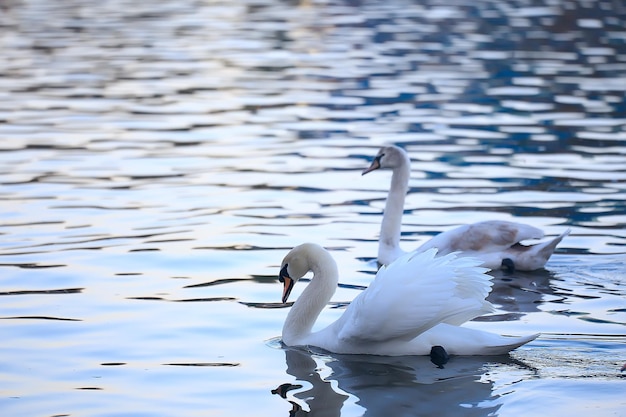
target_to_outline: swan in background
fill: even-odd
[[[337,265],[328,251],[316,244],[306,243],[292,249],[283,260],[279,277],[284,286],[282,300],[286,302],[296,282],[309,271],[313,272],[313,278],[293,305],[285,321],[282,332],[282,342],[289,346],[315,346],[338,354],[368,354],[390,356],[413,355],[429,355],[433,346],[441,346],[451,355],[496,355],[503,354],[535,339],[539,334],[522,337],[503,336],[460,326],[467,321],[493,311],[493,306],[485,299],[491,289],[492,284],[486,268],[479,267],[480,261],[469,257],[458,257],[454,254],[436,257],[437,250],[406,254],[391,264],[380,269],[371,284],[352,301],[338,320],[318,331],[312,332],[316,320],[335,292],[338,282]]]
[[[471,256],[482,260],[482,266],[492,269],[500,269],[530,271],[543,268],[561,240],[570,233],[569,229],[559,236],[549,241],[527,246],[519,243],[524,240],[544,238],[544,232],[530,225],[506,221],[491,220],[460,226],[454,229],[440,233],[419,247],[416,251],[422,252],[431,248],[437,248],[439,256],[454,252],[461,252],[465,256]],[[378,169],[392,169],[391,184],[384,211],[379,240],[378,263],[389,264],[405,253],[399,246],[403,210],[410,174],[410,160],[407,154],[402,148],[395,146],[387,146],[380,149],[370,166],[363,171],[362,175]]]

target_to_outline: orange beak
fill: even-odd
[[[380,158],[378,155],[372,162],[370,166],[362,172],[362,175],[364,175],[372,171],[376,170],[380,168]]]
[[[294,281],[289,275],[286,264],[281,270],[279,276],[279,281],[283,283],[283,288],[282,303],[286,303],[294,285]]]

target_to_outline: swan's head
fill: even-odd
[[[282,262],[279,276],[279,280],[283,285],[283,290],[282,303],[286,302],[293,288],[294,284],[308,272],[311,270],[310,261],[312,252],[323,251],[325,250],[317,245],[309,243],[305,243],[294,248],[286,255]]]
[[[395,146],[386,146],[381,148],[369,167],[362,172],[362,176],[372,171],[379,169],[394,169],[401,166],[409,164],[409,159],[407,153],[402,148]]]

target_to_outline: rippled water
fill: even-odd
[[[624,415],[624,395],[626,263],[626,7],[619,1],[305,1],[184,1],[170,2],[16,0],[3,2],[0,17],[0,199],[2,206],[0,256],[0,407],[5,415],[151,415],[339,415],[499,415]],[[407,149],[414,164],[403,229],[405,249],[457,224],[488,219],[513,219],[543,228],[549,236],[573,229],[542,272],[494,275],[493,300],[499,312],[468,325],[506,334],[543,333],[539,339],[502,358],[454,358],[441,370],[424,358],[383,358],[334,356],[281,348],[277,340],[286,314],[276,277],[281,259],[291,247],[308,240],[329,247],[340,265],[342,285],[320,321],[328,324],[373,276],[381,215],[390,175],[360,175],[381,144],[396,143]]]

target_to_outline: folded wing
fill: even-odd
[[[536,239],[541,239],[544,235],[543,231],[530,225],[505,221],[484,221],[476,223],[465,225],[440,233],[419,247],[416,251],[421,252],[435,247],[439,249],[439,254],[444,255],[449,253],[458,251],[469,252],[490,252],[503,251],[520,242],[525,240]]]
[[[492,311],[494,307],[484,299],[490,291],[492,284],[485,268],[477,267],[482,262],[468,257],[457,257],[454,253],[436,258],[437,249],[431,249],[421,253],[410,253],[403,256],[388,266],[381,268],[369,288],[364,291],[352,302],[339,320],[335,323],[337,336],[341,342],[351,344],[385,342],[392,340],[410,340],[429,329],[440,323],[459,325],[471,319]]]

